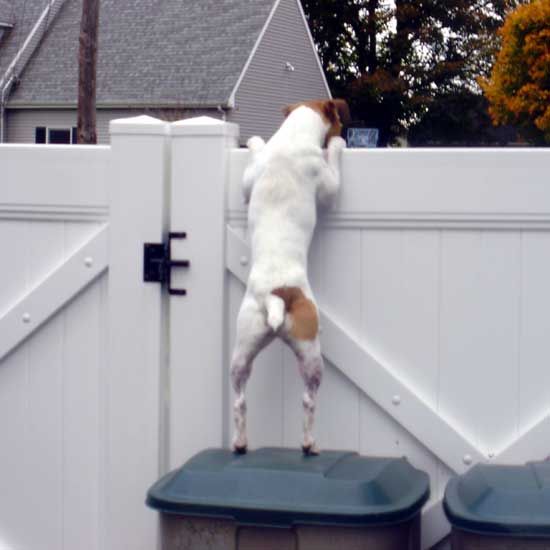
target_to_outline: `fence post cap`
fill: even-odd
[[[114,119],[110,121],[110,134],[123,135],[133,134],[144,135],[169,135],[170,125],[166,122],[147,115],[142,115],[140,116],[126,118]]]
[[[171,132],[173,136],[222,136],[237,137],[239,134],[239,125],[207,116],[201,116],[173,122],[171,125]]]

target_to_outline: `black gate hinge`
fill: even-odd
[[[186,239],[186,232],[170,232],[168,235],[168,243],[144,243],[143,281],[148,282],[156,282],[167,285],[167,290],[170,295],[186,295],[188,290],[184,289],[172,288],[171,283],[171,271],[173,267],[184,268],[190,268],[190,260],[173,260],[171,257],[171,243],[173,239]]]

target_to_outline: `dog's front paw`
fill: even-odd
[[[247,146],[250,151],[254,152],[258,152],[264,148],[265,144],[264,140],[261,137],[257,136],[253,136],[247,140]]]
[[[342,137],[338,136],[333,136],[330,140],[327,147],[329,154],[339,154],[342,150],[346,148],[346,141]]]

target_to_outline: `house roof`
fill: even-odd
[[[276,0],[101,0],[97,82],[97,102],[99,106],[133,106],[137,105],[196,106],[226,105],[233,89]],[[46,32],[42,42],[20,77],[20,82],[11,95],[9,105],[76,105],[77,99],[79,28],[83,0],[67,0]],[[17,3],[15,28],[0,46],[0,74],[5,70],[17,51],[18,35],[26,35],[49,0],[27,0]],[[27,5],[25,15],[20,25],[23,4]],[[25,27],[26,33],[19,30],[18,26]]]
[[[5,0],[0,0],[0,27],[13,25],[14,19],[13,7],[9,1]]]
[[[13,28],[9,30],[0,42],[0,81],[10,63],[11,63],[43,11],[47,6],[49,0],[0,0],[0,13],[11,13]]]

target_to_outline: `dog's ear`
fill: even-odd
[[[340,123],[345,126],[350,123],[351,119],[349,108],[347,102],[342,99],[333,99],[323,102],[323,112],[327,120],[332,124]]]
[[[325,119],[332,125],[339,123],[339,116],[337,106],[333,100],[327,100],[322,102],[321,103],[322,113]]]
[[[341,123],[346,127],[351,121],[351,117],[349,107],[346,101],[342,99],[334,99],[331,101],[335,104]]]
[[[326,147],[332,138],[336,136],[340,136],[345,122],[349,121],[349,110],[345,101],[343,100],[326,100],[321,103],[322,115],[329,124],[330,125],[326,134],[324,146]]]

